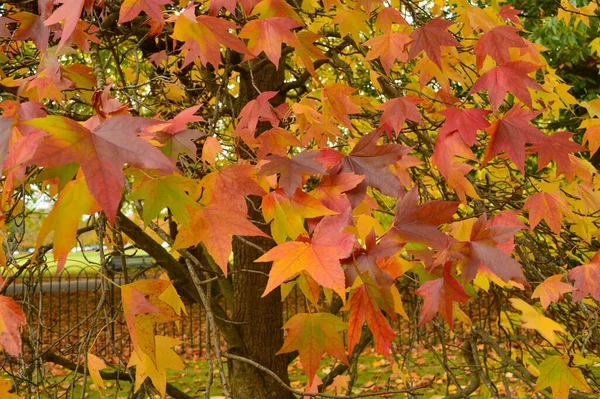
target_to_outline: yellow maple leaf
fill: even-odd
[[[566,334],[566,332],[562,326],[554,321],[542,315],[533,307],[522,300],[517,298],[510,298],[511,305],[522,313],[521,319],[523,328],[535,330],[552,344],[555,345],[560,338],[555,334],[558,332]]]
[[[180,357],[171,348],[180,344],[181,341],[170,337],[160,336],[155,336],[156,356],[161,361],[154,362],[146,353],[133,351],[129,362],[127,366],[128,368],[136,366],[136,374],[134,391],[137,391],[146,378],[149,378],[154,386],[164,399],[166,392],[167,375],[166,368],[180,371],[184,369],[184,365]]]

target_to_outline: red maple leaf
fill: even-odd
[[[439,112],[447,118],[444,124],[440,129],[439,133],[450,133],[454,131],[458,132],[460,136],[467,145],[471,146],[475,144],[478,129],[479,130],[484,130],[491,125],[485,118],[485,115],[489,114],[491,111],[475,108],[463,108],[449,107]]]
[[[486,130],[491,135],[482,163],[484,166],[503,150],[524,174],[525,154],[525,143],[537,144],[547,137],[538,129],[529,123],[530,120],[538,116],[540,112],[534,111],[529,111],[519,106],[514,106],[503,117],[497,120]]]
[[[401,191],[401,185],[399,179],[388,167],[396,162],[410,151],[410,147],[394,144],[389,144],[377,145],[380,135],[377,131],[373,131],[360,139],[349,154],[341,159],[340,163],[331,170],[331,173],[353,173],[359,175],[365,175],[365,179],[354,188],[346,193],[354,207],[365,197],[366,193],[367,187],[372,187],[377,189],[383,194],[391,196],[397,196]]]
[[[248,49],[254,57],[258,56],[263,51],[269,60],[278,68],[281,55],[281,44],[285,43],[295,47],[299,46],[298,40],[291,30],[302,26],[302,23],[287,17],[273,17],[271,18],[253,20],[248,22],[239,33],[239,37],[249,39],[248,45]]]
[[[155,120],[129,116],[118,116],[108,119],[100,125],[90,129],[70,119],[59,116],[48,116],[24,122],[51,134],[38,147],[29,163],[49,167],[75,162],[80,165],[91,193],[106,213],[108,220],[114,224],[125,181],[122,168],[126,163],[142,168],[154,169],[167,174],[178,172],[172,162],[155,147],[135,135],[139,131],[148,126],[155,124]]]
[[[382,114],[380,122],[380,127],[391,139],[392,131],[399,134],[403,128],[406,119],[423,124],[423,121],[420,113],[416,106],[416,105],[423,101],[422,99],[412,96],[403,96],[405,97],[391,99],[382,104],[379,108],[384,111]]]
[[[366,322],[374,337],[376,350],[385,357],[389,357],[390,349],[392,340],[396,335],[392,328],[379,308],[374,298],[369,294],[369,289],[365,283],[355,290],[349,302],[350,314],[348,322],[348,350],[351,355],[355,346],[359,342],[362,331],[362,325]]]
[[[509,4],[504,4],[500,9],[497,14],[498,15],[506,21],[510,21],[520,26],[521,25],[520,20],[518,16],[522,11],[514,8]]]
[[[408,60],[408,53],[405,52],[406,47],[412,40],[407,34],[399,32],[394,33],[385,33],[362,43],[363,45],[372,47],[366,55],[366,60],[372,60],[379,57],[382,65],[387,75],[393,67],[396,60],[406,63]]]
[[[219,45],[222,45],[242,54],[248,54],[248,51],[240,39],[228,31],[238,28],[235,24],[217,17],[207,16],[196,16],[194,12],[194,7],[190,7],[176,17],[173,32],[171,36],[176,40],[181,41],[185,43],[182,49],[188,50],[182,68],[189,64],[199,56],[200,62],[205,66],[209,63],[217,69],[221,62],[221,53]]]
[[[418,295],[423,296],[424,301],[418,325],[418,327],[432,320],[436,313],[440,313],[442,317],[448,324],[451,330],[453,327],[453,302],[464,302],[470,298],[458,280],[451,274],[452,262],[446,262],[443,267],[442,276],[441,278],[429,281],[421,285],[415,292]]]
[[[472,94],[487,89],[491,105],[494,110],[498,109],[507,93],[510,92],[531,108],[532,106],[532,100],[528,88],[544,91],[543,87],[527,75],[540,68],[540,66],[529,62],[521,61],[512,61],[507,63],[493,68],[481,76],[472,87],[469,94]]]
[[[260,174],[267,176],[279,173],[278,185],[286,192],[288,196],[292,196],[296,190],[302,186],[302,174],[324,174],[325,172],[321,163],[314,160],[321,154],[313,151],[305,151],[289,159],[287,156],[271,155],[265,158],[268,162],[261,167]]]
[[[568,274],[568,278],[574,281],[574,289],[572,297],[573,301],[578,301],[589,295],[591,295],[595,300],[600,301],[600,265],[597,253],[592,260],[592,263],[578,266],[572,269]]]
[[[571,161],[569,158],[569,152],[576,152],[589,151],[587,148],[570,140],[574,134],[567,131],[559,131],[549,136],[545,136],[537,143],[531,147],[531,151],[538,153],[538,171],[545,167],[551,161],[555,161],[557,166],[557,174],[564,173],[567,178],[571,178],[573,173]]]
[[[345,260],[344,264],[348,265],[345,271],[346,279],[346,286],[352,287],[355,281],[362,273],[367,273],[372,281],[377,284],[377,288],[380,292],[385,307],[384,309],[391,317],[395,319],[394,304],[394,300],[390,289],[396,280],[378,265],[377,261],[395,254],[401,249],[401,245],[397,242],[389,240],[383,240],[377,243],[374,229],[366,236],[365,248],[361,247],[352,254],[352,256]]]
[[[19,328],[24,326],[28,323],[25,315],[21,309],[11,297],[0,295],[0,347],[6,351],[10,355],[16,357],[20,355],[22,343]]]
[[[387,239],[393,239],[405,243],[411,242],[424,244],[437,249],[441,249],[446,248],[451,238],[438,229],[440,225],[451,221],[453,216],[458,208],[459,202],[439,201],[439,200],[424,202],[426,203],[418,205],[418,188],[415,186],[402,198],[397,201],[396,206],[396,212],[392,226],[386,236]]]
[[[348,365],[348,359],[344,349],[344,344],[341,335],[338,333],[346,328],[346,326],[341,319],[330,313],[299,313],[294,316],[285,324],[283,328],[289,330],[283,345],[278,354],[298,351],[301,363],[311,384],[319,368],[321,358],[325,352]]]
[[[262,92],[256,99],[250,101],[243,107],[238,116],[239,123],[236,128],[236,132],[238,132],[242,129],[247,127],[250,131],[254,132],[255,131],[259,121],[269,121],[273,127],[277,127],[280,121],[275,111],[268,101],[275,97],[279,92],[271,91]]]
[[[143,11],[156,21],[160,23],[164,23],[163,11],[160,7],[160,5],[172,4],[171,0],[124,0],[120,8],[119,18],[118,23],[123,23],[131,21],[139,15]]]
[[[492,224],[484,214],[477,221],[472,228],[469,242],[456,243],[451,249],[456,251],[461,254],[462,276],[466,282],[472,281],[476,276],[478,271],[486,269],[506,282],[513,280],[522,284],[528,284],[523,274],[521,265],[515,260],[506,254],[500,249],[501,245],[509,242],[517,231],[521,229],[521,226],[498,224]]]
[[[58,50],[70,39],[75,30],[85,4],[90,2],[90,0],[58,0],[57,3],[61,3],[62,5],[56,9],[52,15],[44,22],[44,26],[50,26],[59,23],[60,21],[64,21],[62,29],[61,39],[58,46]]]
[[[349,209],[346,212],[338,215],[324,217],[315,228],[312,238],[301,237],[294,241],[288,241],[273,248],[256,260],[256,262],[273,262],[263,297],[287,280],[303,270],[309,273],[312,278],[322,286],[333,289],[340,297],[344,298],[346,289],[344,273],[339,260],[349,256],[356,242],[354,235],[342,232],[348,224]]]
[[[19,26],[15,31],[13,37],[14,40],[23,40],[32,39],[35,45],[42,53],[46,53],[50,34],[50,29],[45,24],[45,20],[40,16],[27,12],[21,12],[11,15],[11,19],[20,22]]]
[[[458,131],[455,130],[451,132],[441,129],[440,130],[436,139],[434,152],[432,157],[432,161],[438,168],[441,174],[447,179],[449,178],[454,162],[454,157],[456,156],[472,160],[476,160],[476,159],[470,148],[461,137]]]
[[[476,66],[479,71],[483,65],[486,56],[490,55],[495,62],[500,65],[510,62],[509,48],[527,48],[526,42],[518,33],[521,29],[510,26],[499,26],[482,35],[475,46],[474,51],[476,54]]]
[[[428,58],[432,61],[442,70],[441,55],[441,47],[446,46],[461,47],[462,45],[447,31],[448,27],[455,23],[437,17],[414,31],[410,36],[413,40],[409,54],[409,59],[414,59],[421,51],[425,51]]]

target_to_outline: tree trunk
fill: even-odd
[[[278,375],[284,382],[289,383],[287,369],[289,361],[287,355],[276,355],[283,345],[283,311],[280,290],[275,288],[268,296],[261,298],[267,283],[271,263],[256,263],[253,261],[264,253],[246,242],[250,241],[266,251],[274,246],[273,240],[257,237],[244,237],[242,240],[235,238],[233,242],[234,261],[232,279],[234,298],[232,319],[236,324],[240,335],[244,344],[243,348],[234,349],[235,354],[248,358],[266,367]],[[237,361],[229,361],[229,374],[233,399],[290,399],[294,396],[271,377],[249,364]],[[283,64],[277,71],[271,62],[260,59],[253,61],[254,68],[253,73],[245,72],[240,75],[240,93],[237,104],[240,108],[249,101],[257,97],[260,91],[277,91],[283,83]],[[260,198],[253,198],[248,201],[249,207],[249,216],[260,228],[269,233],[261,214],[257,210],[260,206]],[[271,127],[261,122],[257,130],[257,135]],[[271,103],[276,107],[284,99],[276,97]]]

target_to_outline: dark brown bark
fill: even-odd
[[[264,253],[251,245],[247,245],[248,241],[265,250],[273,247],[274,243],[271,239],[252,237],[245,237],[241,240],[236,238],[233,242],[234,263],[232,279],[234,298],[232,320],[237,323],[238,330],[244,344],[243,348],[236,348],[230,352],[255,361],[275,372],[284,382],[289,383],[287,370],[288,356],[276,354],[283,345],[283,316],[280,290],[276,289],[264,298],[262,296],[267,282],[271,264],[253,262]],[[292,394],[271,378],[252,366],[242,362],[229,360],[229,368],[231,388],[234,399],[284,399],[293,398]],[[257,90],[264,91],[278,91],[283,83],[283,64],[277,71],[271,63],[256,60],[251,64],[255,67],[251,75],[249,71],[241,74],[240,94],[238,103],[240,108],[259,94]],[[251,198],[249,202],[249,216],[264,232],[269,232],[259,211],[260,198]],[[276,106],[284,100],[276,98],[271,103]],[[266,130],[270,126],[259,126],[258,132]]]

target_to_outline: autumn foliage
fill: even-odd
[[[433,322],[445,335],[461,322],[469,339],[506,355],[464,310],[467,303],[492,290],[507,299],[502,325],[510,335],[515,325],[536,332],[542,349],[519,359],[504,357],[502,365],[539,392],[560,399],[577,390],[587,396],[599,391],[592,366],[599,361],[598,305],[600,301],[599,182],[593,155],[600,146],[600,99],[572,97],[561,73],[544,55],[549,49],[529,39],[518,8],[497,2],[340,0],[204,0],[40,0],[36,3],[6,0],[0,8],[0,162],[2,166],[2,265],[17,274],[53,259],[61,270],[79,233],[94,229],[99,241],[118,253],[126,241],[148,252],[166,272],[163,278],[121,284],[122,308],[134,350],[123,368],[135,369],[135,388],[167,395],[166,369],[184,368],[173,348],[179,341],[154,333],[157,325],[177,321],[184,310],[179,294],[190,297],[206,306],[212,355],[220,371],[220,383],[227,397],[245,398],[239,363],[270,378],[259,383],[283,389],[261,365],[287,385],[286,365],[297,355],[308,378],[308,392],[324,391],[333,381],[316,378],[324,355],[337,360],[343,374],[369,344],[389,360],[399,344],[395,323],[400,317],[421,326]],[[244,316],[270,298],[278,303],[296,285],[312,310],[273,324],[278,348],[259,350],[242,327],[232,332],[230,326],[266,322]],[[13,255],[14,225],[41,195],[48,206],[33,256],[21,260]],[[0,296],[0,345],[8,355],[28,360],[21,342],[26,319],[20,307],[9,296]],[[561,23],[593,33],[600,10],[595,2],[579,7],[563,1]],[[99,370],[114,368],[95,355],[93,345],[80,360],[100,388],[103,384]],[[423,300],[418,315],[404,311],[401,292],[408,286]],[[574,118],[582,126],[569,131],[554,126]],[[258,283],[240,283],[239,274],[255,272]],[[465,356],[465,370],[472,366],[473,353]],[[234,304],[229,314],[220,306]],[[221,362],[229,362],[229,376]]]

